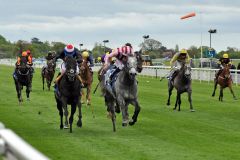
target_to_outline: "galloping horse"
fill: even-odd
[[[17,93],[19,103],[20,105],[22,101],[23,103],[23,97],[22,99],[21,91],[23,88],[23,86],[26,86],[26,90],[27,100],[31,100],[29,98],[31,83],[30,66],[28,66],[27,61],[28,60],[24,57],[21,57],[20,65],[17,67],[16,68],[15,75],[14,73],[13,78],[14,80]]]
[[[47,61],[47,66],[43,66],[41,76],[42,76],[43,88],[44,91],[44,79],[46,78],[47,85],[49,92],[50,90],[51,83],[53,79],[55,73],[56,63],[53,59]]]
[[[65,61],[66,70],[58,85],[58,91],[55,91],[55,98],[57,103],[57,107],[59,111],[60,119],[60,129],[67,128],[68,128],[68,114],[67,105],[70,104],[71,106],[71,114],[69,118],[70,130],[70,134],[72,131],[72,126],[74,114],[76,110],[76,106],[79,105],[79,113],[81,113],[81,103],[79,102],[81,97],[80,96],[80,91],[81,87],[80,82],[76,77],[76,68],[77,66],[76,61],[74,58],[70,57],[66,57],[66,63]],[[63,127],[63,111],[64,109],[65,120],[65,124]],[[82,124],[81,121],[81,115],[79,115],[79,120],[78,124]],[[77,125],[80,127],[81,127],[81,125]]]
[[[87,89],[86,100],[87,98],[87,105],[90,105],[91,103],[91,88],[93,80],[93,75],[91,71],[90,72],[90,67],[88,65],[88,61],[86,60],[82,60],[84,61],[80,64],[82,65],[78,67],[80,67],[80,72],[79,74],[82,80],[83,85],[85,85],[82,87]],[[82,89],[82,98],[84,95],[84,93]]]
[[[188,100],[190,104],[190,111],[192,112],[196,111],[193,108],[192,104],[192,100],[191,96],[192,92],[191,81],[191,67],[183,63],[182,67],[181,67],[176,76],[174,79],[175,80],[169,80],[168,83],[168,90],[169,94],[168,98],[167,105],[170,105],[170,99],[172,92],[173,88],[175,87],[177,91],[176,103],[174,109],[175,111],[178,104],[178,111],[180,111],[181,99],[181,94],[185,92],[189,93],[188,94]]]
[[[232,94],[234,99],[236,100],[236,98],[232,88],[232,79],[230,74],[230,70],[231,66],[230,64],[226,64],[228,65],[224,65],[224,67],[222,71],[218,77],[218,79],[215,79],[214,82],[214,90],[212,94],[213,98],[215,96],[215,92],[217,88],[217,84],[221,85],[220,86],[220,90],[219,101],[223,101],[223,89],[227,87],[229,87],[230,91]]]
[[[116,129],[116,125],[115,127],[116,120],[116,116],[115,112],[120,112],[120,108],[122,112],[122,126],[127,126],[129,122],[129,124],[130,125],[134,125],[137,121],[138,115],[141,109],[138,101],[137,88],[138,83],[136,79],[136,76],[137,72],[141,72],[142,70],[142,65],[141,67],[142,62],[138,62],[142,60],[142,59],[140,54],[135,53],[136,57],[134,56],[128,57],[128,60],[124,66],[123,70],[119,72],[118,76],[113,84],[113,88],[115,95],[116,99],[109,94],[104,88],[105,76],[101,81],[101,86],[104,96],[106,105],[112,121],[113,126],[113,130],[115,133]],[[130,104],[132,104],[135,108],[135,110],[131,120],[129,121],[128,106]]]

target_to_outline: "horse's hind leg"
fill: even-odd
[[[109,113],[108,117],[109,116],[111,118],[113,127],[113,132],[117,131],[116,130],[116,117],[115,113],[114,100],[112,99],[108,99],[111,97],[106,97],[105,95],[105,102],[107,106],[107,110]]]
[[[82,87],[81,92],[82,99],[81,97],[81,103],[84,104],[85,103],[84,100],[85,102],[84,97],[85,99],[84,93],[84,89]]]
[[[214,89],[212,95],[213,98],[215,96],[215,92],[217,88],[217,80],[214,80]]]
[[[190,104],[190,111],[192,112],[196,111],[193,109],[192,103],[192,99],[191,94],[192,96],[192,91],[188,91],[188,100]]]
[[[138,115],[141,109],[140,104],[139,106],[138,100],[135,101],[134,102],[133,100],[132,105],[134,105],[135,109],[134,113],[131,120],[130,119],[129,125],[134,125],[137,121]]]
[[[169,107],[170,103],[170,98],[172,94],[173,86],[169,80],[168,85],[168,92],[169,92],[168,96],[169,94],[167,104]]]
[[[230,91],[233,96],[234,100],[236,100],[237,99],[234,93],[231,85],[230,84],[229,89]]]
[[[76,105],[78,104],[74,103],[72,104],[71,105],[71,114],[69,118],[70,129],[70,133],[72,133],[72,128],[73,118],[76,111]]]

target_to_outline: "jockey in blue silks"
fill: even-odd
[[[58,76],[54,82],[57,84],[64,74],[66,70],[65,65],[65,58],[69,56],[75,58],[76,58],[78,64],[80,64],[82,61],[82,57],[78,50],[71,44],[67,44],[69,45],[66,45],[64,49],[59,53],[57,55],[55,58],[55,61],[60,58],[61,60],[62,58],[63,62],[60,67],[60,72],[61,72],[60,76]],[[80,81],[81,82],[82,82],[80,76],[78,75],[79,73],[79,69],[77,64],[76,72],[76,76]]]

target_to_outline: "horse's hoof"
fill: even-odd
[[[135,124],[135,121],[134,120],[130,120],[129,123],[130,127],[131,126]]]
[[[129,124],[126,123],[122,123],[122,126],[125,127]]]
[[[85,104],[85,102],[83,101],[81,101],[81,104]]]
[[[195,110],[193,109],[191,109],[190,112],[195,112]]]
[[[77,125],[80,129],[82,126],[82,121],[80,120],[78,120]]]
[[[60,125],[60,129],[62,130],[63,129],[63,125]]]
[[[236,96],[235,98],[234,96],[234,100],[237,100]]]
[[[30,101],[30,98],[27,98],[27,101]]]
[[[214,95],[216,94],[212,94],[212,97],[216,96]]]
[[[64,125],[64,129],[69,129],[69,126],[68,125]]]

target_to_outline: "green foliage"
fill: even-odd
[[[5,97],[0,100],[0,121],[19,135],[25,140],[51,159],[65,160],[66,159],[77,160],[81,159],[102,160],[154,160],[159,159],[176,160],[224,160],[228,159],[235,160],[239,160],[240,136],[240,121],[239,117],[240,113],[239,100],[235,101],[231,97],[229,90],[224,90],[224,102],[219,102],[217,97],[212,98],[211,95],[213,84],[209,84],[204,82],[193,81],[193,105],[196,110],[195,114],[190,112],[186,94],[182,94],[182,112],[175,112],[172,110],[176,96],[176,91],[173,92],[170,108],[166,106],[167,96],[167,80],[161,82],[157,79],[144,77],[138,77],[139,93],[139,101],[142,108],[136,125],[123,128],[121,125],[121,114],[117,114],[117,132],[113,134],[111,120],[107,118],[104,103],[104,99],[100,95],[99,90],[92,98],[92,108],[94,106],[95,118],[92,117],[91,108],[83,104],[83,128],[76,128],[77,113],[75,114],[72,134],[67,130],[59,130],[59,116],[54,98],[53,91],[42,91],[42,85],[40,75],[40,69],[36,69],[33,79],[33,91],[30,95],[31,101],[26,101],[25,90],[23,94],[24,101],[22,106],[18,106],[16,92],[11,74],[14,68],[6,66],[0,66],[1,70],[0,75],[0,87],[1,85],[0,97]],[[234,86],[235,95],[240,95],[239,88]],[[130,117],[133,113],[133,107],[129,106],[129,111]],[[94,88],[98,82],[95,75],[93,86]],[[219,89],[216,93],[218,97]]]

